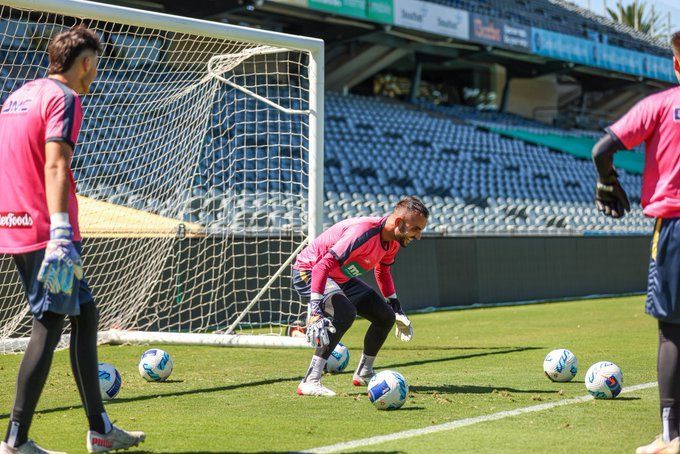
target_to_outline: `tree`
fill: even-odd
[[[617,22],[631,27],[656,39],[665,39],[669,33],[668,26],[662,14],[655,10],[653,4],[649,7],[645,0],[633,0],[633,2],[625,6],[618,0],[616,7],[614,9],[607,7],[607,11],[612,19]]]

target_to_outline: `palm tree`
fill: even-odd
[[[631,27],[636,30],[649,35],[657,39],[664,39],[669,35],[668,25],[664,20],[661,13],[655,10],[653,4],[649,8],[645,0],[633,0],[633,2],[625,6],[618,0],[616,7],[613,9],[607,7],[607,11],[612,19],[617,22]]]

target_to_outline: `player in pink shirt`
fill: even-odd
[[[637,454],[680,453],[680,223],[680,86],[646,97],[618,121],[606,129],[607,134],[593,148],[593,157],[599,176],[596,189],[596,202],[598,209],[606,215],[616,218],[623,217],[630,207],[626,193],[619,183],[613,165],[613,157],[616,150],[633,148],[645,143],[645,158],[641,202],[644,214],[656,218],[655,228],[652,242],[646,305],[646,312],[658,320],[659,342],[657,371],[659,385],[662,434],[650,444],[637,449]],[[680,31],[672,36],[673,60],[676,76],[680,82]]]
[[[103,406],[99,387],[97,349],[97,333],[98,313],[91,291],[83,274],[75,182],[69,166],[82,121],[82,108],[79,94],[86,94],[97,73],[98,56],[103,51],[97,34],[83,26],[77,26],[55,36],[48,45],[49,63],[49,77],[29,82],[9,96],[0,109],[0,248],[0,252],[12,255],[33,316],[31,337],[19,369],[15,401],[4,440],[0,445],[0,454],[47,453],[27,437],[36,406],[49,372],[54,350],[61,337],[65,316],[69,317],[71,325],[70,354],[73,373],[89,423],[86,445],[89,452],[101,452],[134,446],[145,438],[143,432],[127,432],[112,425]]]
[[[396,320],[397,326],[395,335],[403,341],[409,341],[413,334],[411,323],[404,314],[396,293],[390,270],[400,246],[405,248],[412,240],[420,238],[429,216],[428,210],[417,197],[406,197],[399,202],[391,214],[382,218],[376,217],[353,218],[337,223],[319,236],[299,254],[293,268],[293,287],[308,304],[307,338],[311,346],[316,349],[307,372],[296,390],[299,395],[336,396],[335,392],[322,385],[321,378],[327,359],[358,314],[371,322],[365,336],[363,353],[353,377],[353,382],[355,386],[365,385],[373,375],[373,363]],[[357,278],[373,268],[381,295]]]

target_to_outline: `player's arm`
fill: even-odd
[[[630,211],[630,204],[624,189],[620,185],[613,163],[614,155],[618,150],[634,148],[647,140],[658,125],[659,113],[659,107],[663,100],[655,95],[646,98],[639,102],[618,121],[606,129],[607,134],[598,141],[592,151],[593,160],[598,173],[598,180],[596,184],[596,204],[598,209],[606,215],[617,218],[624,216],[626,211]]]
[[[405,314],[396,293],[394,282],[391,273],[391,265],[393,262],[388,263],[382,262],[375,267],[374,273],[379,289],[386,300],[395,313],[395,321],[396,327],[395,332],[395,336],[403,341],[410,341],[413,336],[413,328],[411,322]]]
[[[47,204],[50,215],[61,213],[68,213],[68,197],[70,186],[69,174],[70,168],[70,162],[73,150],[69,144],[59,141],[51,141],[46,144],[45,149],[45,164],[44,169]]]
[[[328,253],[312,268],[311,277],[311,294],[308,309],[308,314],[306,334],[308,343],[314,348],[324,347],[330,343],[328,332],[336,332],[331,320],[325,318],[323,304],[323,299],[328,276],[332,270],[338,266],[337,260],[332,254]]]
[[[37,279],[44,284],[48,292],[70,294],[73,288],[74,278],[82,279],[83,273],[81,258],[73,243],[73,230],[70,223],[68,205],[70,186],[70,162],[73,152],[73,148],[79,132],[82,108],[78,97],[67,94],[63,96],[55,96],[46,100],[44,114],[46,119],[45,132],[45,158],[44,173],[47,204],[50,217],[50,239],[46,247],[43,261]]]

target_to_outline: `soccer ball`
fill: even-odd
[[[331,353],[326,363],[325,368],[327,372],[332,373],[337,373],[341,372],[345,369],[348,364],[350,356],[348,348],[342,343],[338,343],[334,350]]]
[[[120,375],[116,368],[112,365],[107,363],[99,363],[98,368],[98,376],[101,396],[103,400],[111,400],[115,398],[119,392],[122,384],[122,380]]]
[[[614,363],[605,361],[601,361],[592,365],[587,371],[585,381],[585,386],[590,394],[599,399],[608,399],[615,398],[621,392],[623,384],[623,375],[621,369]]]
[[[390,370],[386,370],[378,373],[372,377],[368,385],[368,395],[370,400],[378,410],[394,410],[402,407],[406,400],[409,388],[405,378],[400,373]]]
[[[578,368],[578,361],[575,355],[570,350],[564,349],[557,349],[550,352],[545,358],[543,364],[543,369],[546,375],[551,381],[558,382],[567,382],[573,379],[577,372]]]
[[[161,349],[150,349],[142,354],[138,367],[140,375],[146,380],[150,382],[158,382],[165,381],[170,375],[173,369],[173,363],[169,354]]]

